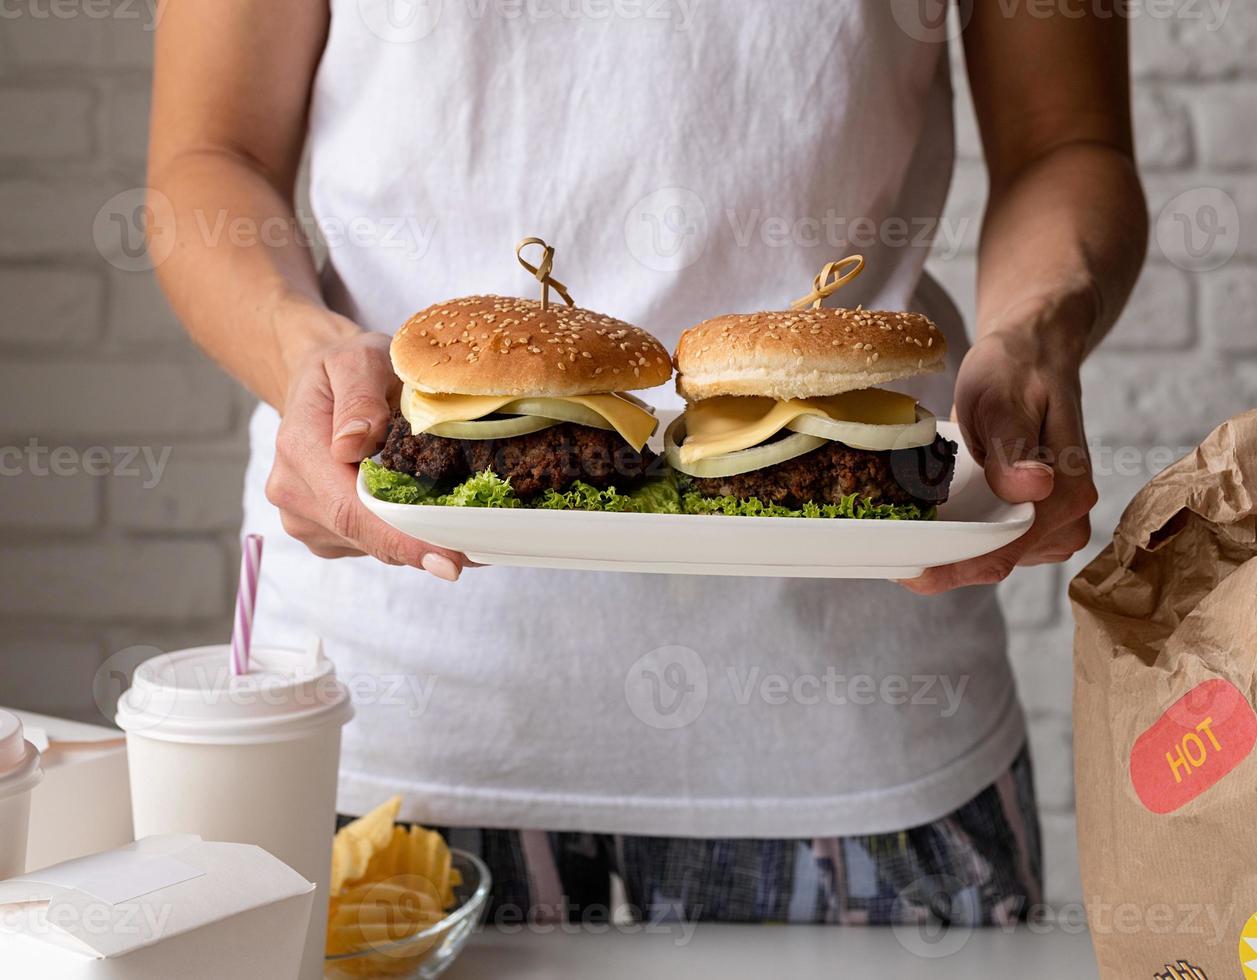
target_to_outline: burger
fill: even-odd
[[[408,503],[627,510],[647,508],[632,496],[666,468],[646,444],[659,425],[651,409],[631,392],[664,384],[672,375],[669,352],[649,333],[615,318],[569,305],[483,294],[438,304],[416,313],[400,328],[391,344],[391,362],[403,386],[378,463],[363,463],[369,489],[377,498]]]
[[[678,389],[688,407],[665,434],[666,459],[687,481],[683,508],[690,513],[907,519],[929,519],[947,498],[958,445],[938,434],[935,417],[911,397],[875,386],[943,369],[946,342],[933,322],[920,314],[820,308],[721,316],[701,323],[682,334],[675,355]]]

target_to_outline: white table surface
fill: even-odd
[[[911,932],[902,943],[892,929],[813,926],[742,926],[699,924],[683,935],[675,925],[670,933],[630,934],[614,931],[596,935],[555,930],[545,935],[523,930],[508,934],[488,928],[478,933],[444,977],[448,980],[595,978],[602,980],[661,980],[718,977],[722,980],[759,980],[779,978],[927,978],[931,980],[970,980],[989,977],[1022,980],[1095,980],[1098,976],[1088,935],[1057,930],[1040,936],[1027,931],[973,930],[925,940]],[[931,952],[927,957],[906,946]]]

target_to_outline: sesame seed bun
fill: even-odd
[[[678,393],[691,402],[722,395],[752,395],[783,399],[825,396],[881,385],[897,379],[943,370],[947,342],[931,320],[921,314],[823,308],[720,316],[706,321],[682,333],[675,355]]]
[[[540,301],[494,296],[472,296],[437,304],[415,314],[399,329],[391,344],[391,360],[399,377],[421,391],[436,393],[562,397],[645,389],[665,383],[672,375],[669,353],[653,336],[620,320],[580,308],[554,303],[544,310]]]

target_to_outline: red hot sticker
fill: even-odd
[[[1257,741],[1257,714],[1237,687],[1223,679],[1215,679],[1198,685],[1172,705],[1161,718],[1137,739],[1131,752],[1130,775],[1135,791],[1144,805],[1154,813],[1167,814],[1177,810],[1215,785],[1249,755]]]

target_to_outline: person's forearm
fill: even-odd
[[[1144,259],[1148,229],[1146,206],[1134,163],[1123,152],[1103,144],[1082,142],[1061,145],[1002,181],[993,181],[979,252],[977,331],[979,338],[1002,331],[1041,347],[1046,355],[1077,363],[1098,344],[1115,322],[1135,282]]]
[[[156,271],[173,308],[195,341],[228,371],[262,399],[281,408],[292,370],[308,354],[357,331],[351,322],[328,311],[320,298],[313,258],[298,229],[290,201],[254,164],[223,151],[186,152],[152,164],[149,184],[172,202],[176,221],[176,245]]]

